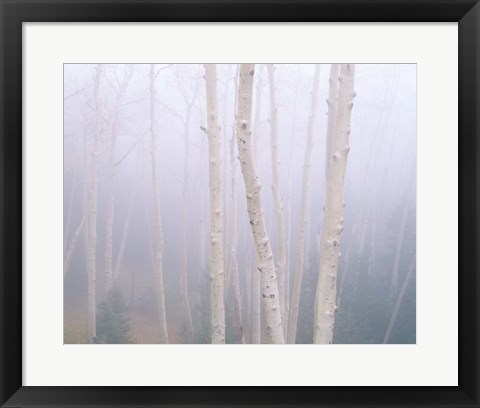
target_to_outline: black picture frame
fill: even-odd
[[[0,342],[0,405],[6,407],[100,407],[233,406],[237,407],[274,406],[380,406],[479,407],[479,240],[479,111],[480,41],[480,5],[478,0],[255,0],[96,0],[0,0],[1,29],[0,60],[1,79],[0,142],[0,234],[0,297],[1,301]],[[459,299],[459,378],[457,387],[275,387],[115,387],[22,387],[22,22],[190,22],[194,21],[260,22],[458,22],[459,80]],[[439,368],[443,358],[438,355]]]

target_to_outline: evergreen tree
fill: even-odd
[[[126,302],[120,290],[117,286],[113,286],[111,290],[107,294],[105,299],[100,305],[97,312],[97,334],[96,343],[117,344],[133,343],[133,341],[130,335],[130,319],[128,314],[128,310]]]

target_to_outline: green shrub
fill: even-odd
[[[130,320],[126,302],[119,288],[114,286],[107,294],[105,299],[98,308],[97,313],[97,334],[96,343],[115,344],[133,343],[132,339],[130,335]]]

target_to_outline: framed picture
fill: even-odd
[[[255,1],[42,1],[0,0],[1,8],[1,289],[1,406],[307,406],[478,406],[478,179],[480,6],[477,1],[315,1],[309,2]]]

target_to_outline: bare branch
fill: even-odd
[[[79,90],[78,90],[72,94],[68,95],[69,96],[64,97],[64,101],[65,101],[70,98],[73,97],[89,88],[93,85],[91,84],[87,86]]]
[[[170,64],[168,65],[167,65],[163,67],[159,68],[155,74],[155,79],[157,78],[160,72],[164,70],[169,68],[175,64]]]

